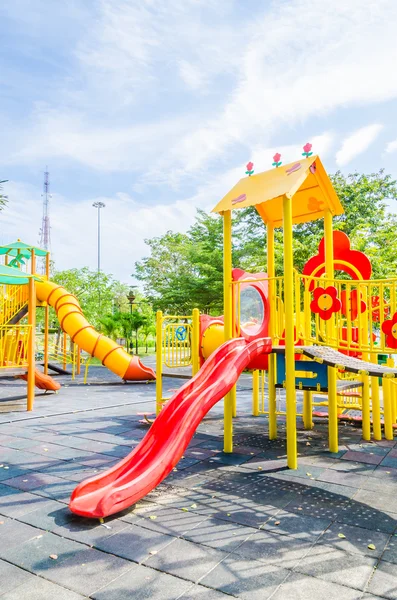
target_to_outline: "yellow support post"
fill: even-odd
[[[336,369],[333,367],[328,367],[328,414],[329,442],[329,450],[333,453],[338,453],[338,430],[337,397],[337,384]]]
[[[312,392],[307,390],[303,391],[303,422],[305,430],[310,430],[313,428],[312,413]]]
[[[192,333],[191,342],[192,346],[191,348],[192,370],[192,376],[195,376],[199,369],[199,348],[200,326],[200,316],[199,309],[195,308],[192,313]]]
[[[156,416],[160,413],[162,405],[162,355],[163,349],[162,344],[163,340],[162,339],[163,315],[162,311],[157,311],[156,316]]]
[[[388,378],[383,378],[383,396],[384,418],[384,426],[385,436],[386,440],[393,440],[393,428],[392,417],[391,400],[392,402],[391,392],[390,388],[392,384]]]
[[[63,369],[66,370],[67,364],[66,360],[67,348],[67,334],[65,331],[63,334],[63,342],[62,346],[63,358]]]
[[[47,302],[45,308],[44,338],[44,373],[48,375],[48,366],[49,344],[49,321],[50,307]],[[49,279],[50,269],[50,255],[51,254],[47,253],[46,258],[46,273],[47,279]]]
[[[333,236],[333,225],[331,212],[328,209],[324,214],[324,231],[325,253],[326,280],[331,280],[326,282],[326,286],[331,285],[334,278],[334,259]],[[327,338],[328,338],[327,343],[335,346],[336,338],[334,334],[335,330],[335,320],[333,315],[327,322],[326,326]]]
[[[274,280],[275,274],[274,228],[272,223],[267,223],[267,269],[269,280],[269,299],[270,303],[269,326],[269,333],[273,344],[275,337],[276,304],[275,299],[275,284]],[[275,387],[276,377],[276,358],[275,354],[270,354],[268,358],[268,384],[269,406],[269,439],[277,439],[276,389]]]
[[[397,389],[396,385],[393,380],[393,382],[391,382],[391,406],[392,420],[393,426],[396,422],[397,415],[396,404],[396,393]]]
[[[287,464],[290,469],[297,469],[297,442],[296,417],[295,363],[294,348],[294,281],[293,258],[293,238],[292,215],[292,200],[288,195],[284,195],[283,200],[284,255],[284,290],[285,312],[285,351],[286,373],[286,398],[287,442]]]
[[[370,409],[370,397],[369,376],[362,376],[363,383],[362,396],[362,436],[365,441],[370,441],[371,437],[371,427],[370,416],[371,418]]]
[[[252,398],[252,412],[253,416],[259,416],[259,370],[254,370],[252,374],[253,395]]]
[[[224,300],[224,328],[225,342],[233,338],[232,323],[233,316],[232,311],[232,219],[231,210],[223,212],[223,232],[224,236],[223,243],[223,254]],[[224,397],[224,453],[231,453],[233,449],[233,425],[234,397],[231,391]]]
[[[371,389],[372,409],[373,429],[373,433],[374,439],[378,441],[382,439],[381,426],[380,396],[379,395],[379,382],[378,377],[371,377]]]
[[[33,409],[35,393],[35,328],[36,304],[35,281],[33,277],[29,279],[29,293],[28,316],[28,322],[30,329],[28,348],[28,367],[27,390],[27,410],[32,411]]]

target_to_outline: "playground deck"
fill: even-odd
[[[30,599],[63,600],[184,599],[226,600],[231,597],[266,600],[303,599],[320,596],[340,600],[397,599],[397,440],[363,443],[360,428],[340,424],[340,452],[334,456],[327,451],[327,423],[317,422],[315,431],[298,430],[299,470],[286,470],[284,424],[280,422],[280,438],[274,442],[267,439],[267,419],[251,417],[251,379],[243,375],[238,383],[239,415],[235,421],[234,455],[223,455],[222,402],[212,410],[199,428],[177,469],[137,507],[100,523],[71,515],[66,504],[76,483],[125,456],[144,436],[149,426],[141,423],[142,413],[154,411],[156,385],[136,383],[121,386],[108,371],[93,366],[90,386],[61,377],[56,379],[67,384],[58,395],[37,397],[33,414],[18,409],[0,414],[0,600]],[[8,382],[7,393],[10,398],[25,390],[21,382]],[[165,378],[165,392],[179,387],[184,381]]]

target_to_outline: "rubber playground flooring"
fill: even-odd
[[[142,413],[154,411],[155,384],[120,384],[106,370],[92,368],[89,387],[61,376],[63,387],[58,395],[38,396],[33,413],[26,413],[18,402],[0,402],[6,409],[0,413],[0,600],[75,600],[86,598],[101,600],[144,599],[224,600],[228,598],[290,600],[325,597],[329,600],[397,599],[397,442],[362,443],[360,429],[341,423],[339,454],[328,453],[326,423],[318,420],[313,431],[298,430],[299,470],[289,471],[285,465],[285,425],[280,421],[279,438],[269,442],[267,418],[250,416],[251,397],[250,378],[243,376],[238,385],[239,412],[234,422],[234,453],[226,456],[222,451],[222,402],[214,408],[200,426],[182,460],[168,478],[133,509],[100,522],[71,515],[66,504],[76,483],[123,458],[144,436],[150,425],[142,422]],[[0,386],[1,400],[23,393],[24,387],[16,380]],[[164,387],[170,393],[184,381],[166,378]]]

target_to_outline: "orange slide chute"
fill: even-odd
[[[98,518],[105,517],[123,510],[139,501],[155,487],[171,472],[182,456],[198,426],[210,409],[229,392],[242,372],[257,356],[271,351],[271,338],[261,338],[249,343],[244,338],[237,338],[224,343],[209,358],[194,378],[181,387],[164,407],[143,439],[129,455],[110,469],[79,484],[72,494],[69,506],[72,512],[87,517]]]
[[[40,389],[48,391],[58,391],[62,386],[50,376],[43,373],[37,369],[35,369],[35,386]],[[25,374],[17,377],[26,381],[28,376]]]
[[[143,365],[137,356],[132,357],[124,349],[109,338],[99,333],[88,322],[83,314],[77,298],[62,287],[50,281],[41,281],[36,283],[36,290],[38,301],[46,302],[56,310],[61,327],[81,349],[101,360],[102,364],[124,380],[152,380],[156,378],[154,371],[149,367]]]

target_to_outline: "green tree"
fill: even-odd
[[[84,314],[87,319],[94,327],[101,328],[101,319],[104,314],[111,314],[113,311],[118,299],[128,305],[126,297],[128,291],[128,287],[113,279],[113,277],[102,272],[98,275],[97,271],[93,271],[86,267],[79,269],[73,269],[62,271],[56,271],[53,276],[53,281],[64,287],[69,292],[75,295],[81,306]]]
[[[119,325],[113,314],[108,314],[100,318],[100,331],[110,338],[114,340],[117,336]]]
[[[155,309],[183,314],[190,309],[191,300],[189,294],[194,271],[189,252],[191,244],[187,235],[169,231],[164,236],[145,240],[150,250],[150,256],[135,264],[135,277],[143,283],[145,294]]]
[[[0,211],[3,210],[8,201],[8,197],[7,196],[3,194],[3,186],[2,184],[7,182],[7,180],[4,180],[0,181]]]
[[[223,249],[222,218],[198,210],[195,222],[186,234],[168,232],[164,236],[146,241],[151,255],[136,264],[136,277],[142,281],[147,295],[155,307],[169,313],[184,314],[190,312],[195,305],[202,311],[218,314],[222,311],[223,283]],[[330,177],[346,213],[334,218],[334,227],[345,232],[351,238],[352,246],[366,253],[372,261],[374,278],[385,278],[395,276],[397,267],[397,217],[389,211],[388,206],[397,200],[397,183],[382,170],[369,175],[354,173],[346,176],[339,172]],[[251,207],[233,212],[233,266],[252,272],[266,271],[267,257],[266,228],[261,218],[255,209]],[[294,226],[294,265],[300,272],[309,258],[317,253],[318,244],[323,236],[323,219]],[[283,275],[283,234],[281,229],[275,229],[275,263],[277,275]]]

